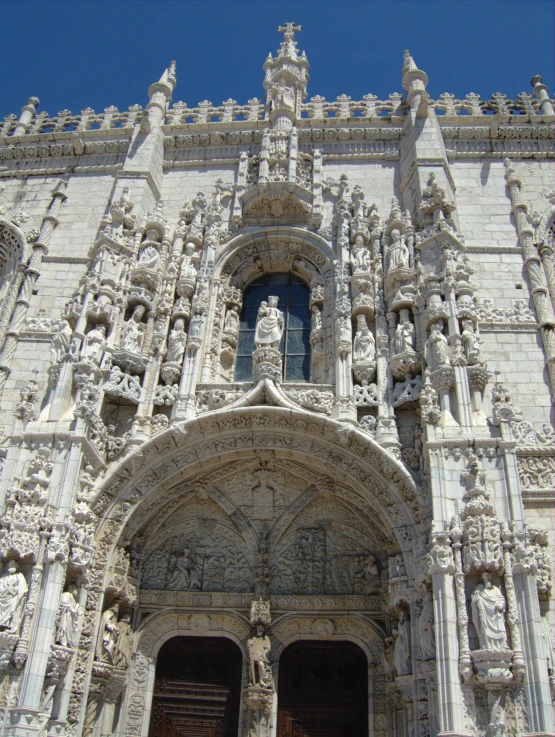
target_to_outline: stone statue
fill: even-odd
[[[283,314],[277,307],[278,301],[278,297],[274,296],[269,296],[269,303],[263,301],[259,309],[257,318],[254,342],[257,348],[266,347],[278,348],[282,337],[284,326],[284,321]]]
[[[434,659],[436,654],[433,606],[432,592],[428,590],[425,596],[422,610],[417,623],[417,630],[422,658],[424,661]]]
[[[224,332],[230,333],[234,335],[238,333],[239,327],[239,319],[238,308],[236,305],[232,305],[226,312],[224,328]]]
[[[176,320],[174,327],[170,333],[168,339],[168,344],[166,356],[165,358],[166,362],[173,362],[181,364],[183,361],[184,354],[187,341],[187,335],[184,328],[186,324],[182,318]]]
[[[322,316],[321,311],[318,305],[313,305],[311,309],[312,314],[311,321],[311,331],[317,331],[322,329]]]
[[[391,237],[392,241],[389,252],[389,271],[398,268],[406,268],[409,264],[409,251],[399,230],[394,228],[391,232]]]
[[[367,325],[365,314],[359,314],[357,317],[357,331],[355,335],[353,346],[353,361],[374,361],[376,353],[375,339]]]
[[[62,595],[60,599],[60,610],[58,614],[58,620],[56,624],[56,632],[55,639],[57,643],[63,647],[76,647],[79,637],[78,625],[81,612],[81,608],[76,600],[77,586],[71,585]]]
[[[117,624],[119,604],[115,603],[102,614],[95,652],[95,656],[97,660],[114,665],[114,657],[118,636],[118,628]]]
[[[158,249],[154,245],[148,244],[140,252],[138,261],[141,266],[152,271],[158,271],[160,264],[160,255]]]
[[[368,249],[362,244],[358,245],[352,249],[351,260],[354,272],[368,272],[370,267],[370,255]]]
[[[25,577],[18,569],[18,563],[12,559],[7,566],[7,570],[0,579],[0,630],[13,634],[18,634],[23,615],[23,611],[28,591],[28,586]]]
[[[394,663],[398,676],[407,675],[411,673],[411,643],[410,622],[407,617],[406,613],[402,610],[397,629],[392,632],[395,636]]]
[[[71,648],[76,647],[78,640],[78,622],[81,612],[81,608],[76,600],[77,586],[71,584],[66,591],[61,594],[60,606],[55,635],[55,642],[64,647]]]
[[[201,586],[201,569],[202,563],[189,546],[185,546],[181,553],[177,555],[173,555],[170,560],[171,577],[168,583],[168,588],[175,590],[200,590]]]
[[[145,311],[144,305],[136,305],[132,315],[126,322],[123,329],[122,338],[122,345],[123,349],[136,354],[140,353],[145,330],[145,326],[141,321]]]
[[[462,320],[462,339],[465,353],[468,365],[473,365],[481,362],[481,348],[479,339],[475,332],[473,321],[468,319]]]
[[[471,603],[472,607],[472,620],[477,632],[481,649],[500,650],[508,647],[504,617],[505,605],[505,600],[500,589],[491,583],[488,573],[483,573],[484,583],[477,586],[472,595]]]
[[[362,565],[356,576],[360,584],[361,589],[359,593],[368,594],[378,591],[380,587],[380,570],[377,564],[376,557],[370,553],[362,559]]]
[[[278,80],[276,85],[271,89],[272,101],[272,110],[281,109],[294,110],[295,106],[295,94],[293,90],[287,86],[284,78],[280,77]]]
[[[130,614],[125,614],[117,624],[118,632],[117,640],[113,658],[113,663],[115,667],[122,668],[126,668],[130,664],[132,655],[133,647],[131,620]]]
[[[440,367],[449,363],[449,358],[448,343],[446,337],[442,334],[443,324],[442,320],[432,324],[431,334],[426,343],[425,350],[425,359],[431,371],[433,371]]]
[[[104,324],[98,324],[90,332],[86,334],[81,351],[81,359],[93,363],[98,366],[100,363],[106,347],[106,330]]]
[[[266,635],[262,625],[256,626],[256,636],[252,637],[248,640],[248,645],[250,676],[250,685],[268,688],[272,687],[271,680],[271,676],[268,672],[269,656],[271,648],[270,638]]]
[[[71,340],[72,330],[67,320],[63,320],[61,328],[54,336],[50,348],[50,363],[55,364],[59,362],[68,351]]]
[[[393,637],[386,637],[384,641],[383,658],[384,671],[387,683],[393,681],[395,668],[394,661],[394,654],[395,650]]]
[[[193,243],[188,243],[185,248],[185,253],[181,264],[180,273],[180,278],[190,279],[194,280],[196,277],[199,258],[198,254],[195,253],[195,247]]]
[[[395,332],[394,345],[395,353],[398,354],[409,352],[414,352],[414,342],[415,330],[414,326],[410,321],[407,314],[405,319],[398,324]],[[400,311],[408,313],[407,309]]]

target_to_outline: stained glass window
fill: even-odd
[[[252,377],[252,356],[257,314],[262,301],[267,301],[271,295],[279,298],[278,307],[284,314],[284,332],[279,348],[283,358],[285,381],[310,381],[310,331],[311,315],[309,307],[310,292],[308,287],[300,278],[288,273],[269,273],[251,282],[244,292],[239,335],[235,376],[236,381],[249,381]]]

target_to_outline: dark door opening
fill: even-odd
[[[278,737],[368,737],[368,669],[367,660],[361,649],[349,642],[297,642],[288,647],[282,654],[279,664],[278,707]]]
[[[242,657],[238,646],[226,638],[176,637],[163,644],[158,656],[149,737],[237,737],[240,698]]]

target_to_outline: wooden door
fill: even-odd
[[[226,638],[209,638],[175,637],[163,645],[158,656],[149,737],[237,737],[241,680],[241,654],[238,647]]]
[[[360,648],[351,643],[323,642],[297,642],[286,649],[280,659],[279,668],[278,711],[278,737],[368,737],[368,670],[366,657]]]

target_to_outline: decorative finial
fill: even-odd
[[[302,28],[300,25],[295,25],[295,23],[290,22],[278,27],[278,33],[284,33],[284,41],[294,41],[294,36],[295,32],[301,32]]]

